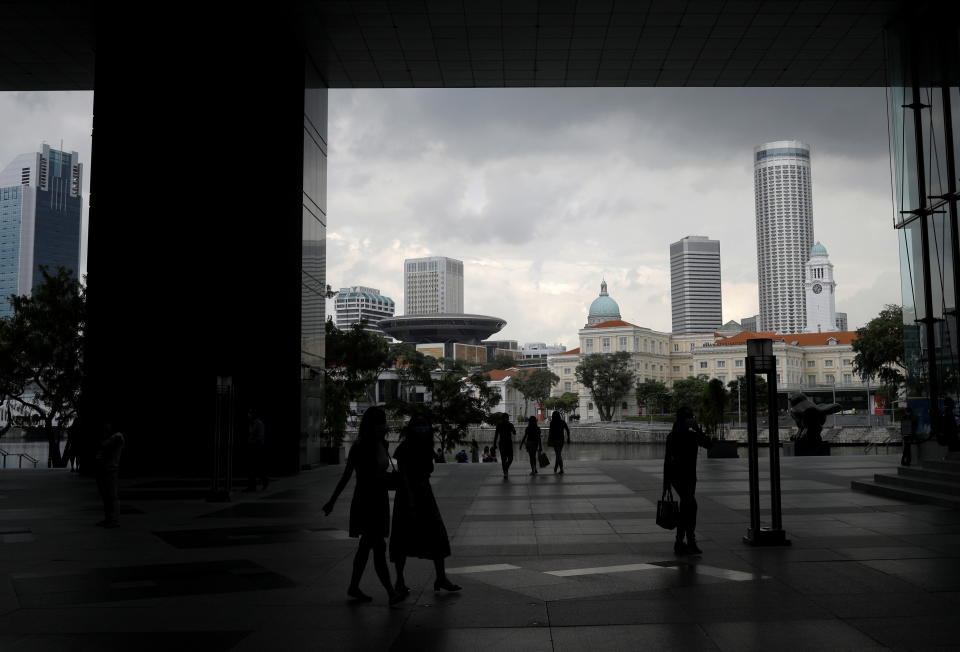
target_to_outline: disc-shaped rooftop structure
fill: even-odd
[[[504,328],[507,322],[499,317],[471,314],[440,313],[436,314],[397,316],[381,320],[377,326],[387,334],[401,341],[411,343],[455,343],[479,345],[483,341]]]

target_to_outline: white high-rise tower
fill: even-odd
[[[462,261],[444,257],[426,257],[405,260],[404,267],[405,311],[406,315],[417,315],[443,313],[463,314],[464,310],[464,297],[463,286],[464,278]]]
[[[835,290],[836,284],[833,277],[833,266],[829,261],[827,249],[818,241],[810,251],[810,258],[806,264],[805,292],[806,296],[806,313],[807,319],[806,332],[826,332],[838,330],[837,314],[835,303]]]
[[[766,143],[754,148],[755,203],[760,316],[759,330],[771,330],[783,333],[800,333],[807,325],[804,285],[804,268],[813,243],[813,226],[810,155],[809,146],[800,141],[786,140]]]

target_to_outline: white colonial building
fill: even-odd
[[[586,355],[628,351],[632,368],[638,383],[653,379],[671,387],[675,381],[700,376],[721,381],[726,384],[745,375],[746,343],[748,339],[767,338],[774,340],[774,354],[777,359],[777,380],[780,391],[825,390],[859,390],[868,384],[854,372],[852,343],[857,334],[849,331],[789,334],[743,331],[736,322],[728,322],[718,332],[678,334],[661,332],[627,322],[619,318],[602,320],[592,310],[597,305],[607,318],[612,313],[619,315],[619,305],[609,296],[604,282],[600,295],[591,306],[586,326],[578,331],[580,348],[547,357],[547,367],[560,379],[551,392],[555,397],[570,391],[579,395],[579,415],[583,421],[598,420],[599,415],[588,391],[576,381],[576,369]],[[640,415],[635,396],[632,391],[615,410],[614,420]]]

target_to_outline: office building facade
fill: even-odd
[[[405,315],[409,316],[431,314],[458,314],[464,312],[464,300],[463,283],[464,277],[462,261],[445,257],[427,257],[404,260]]]
[[[767,142],[754,148],[755,203],[760,319],[757,330],[775,331],[779,333],[802,333],[807,326],[804,288],[804,267],[813,243],[813,227],[810,150],[804,142],[793,140]]]
[[[672,331],[677,334],[717,331],[722,325],[720,242],[703,236],[688,236],[670,245],[672,324]]]
[[[395,305],[393,299],[382,295],[378,289],[361,286],[352,286],[339,289],[335,302],[335,323],[338,329],[344,330],[349,328],[363,320],[367,322],[365,330],[383,335],[383,331],[378,326],[380,321],[394,315]]]
[[[82,201],[81,192],[83,170],[77,152],[65,152],[43,145],[40,151],[19,155],[0,172],[0,317],[12,315],[8,296],[30,294],[42,280],[41,267],[47,267],[52,274],[60,267],[70,270],[75,277],[79,275]]]

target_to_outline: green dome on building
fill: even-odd
[[[590,326],[607,321],[616,320],[620,320],[621,316],[618,303],[608,295],[605,279],[601,284],[600,294],[591,304],[589,309],[587,326]]]
[[[818,241],[810,250],[810,257],[819,256],[827,257],[828,253],[825,247]]]

